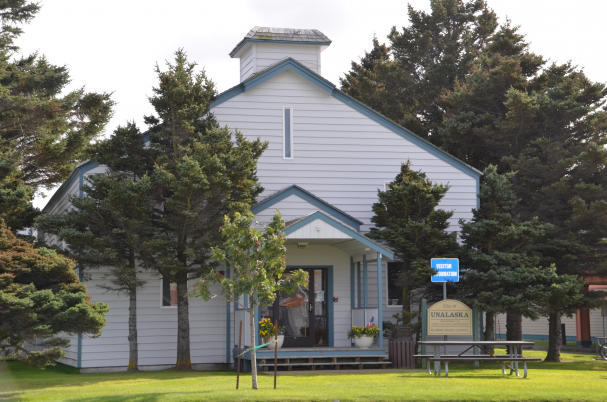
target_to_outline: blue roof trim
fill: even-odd
[[[332,83],[322,77],[292,58],[288,58],[283,61],[279,62],[272,66],[252,76],[241,83],[244,87],[244,92],[245,92],[270,79],[288,70],[290,70],[313,83],[330,95],[334,93],[336,86]]]
[[[290,70],[317,86],[331,95],[382,126],[404,138],[445,162],[474,178],[477,182],[477,194],[479,189],[482,172],[470,166],[436,146],[418,136],[353,98],[337,89],[335,85],[293,59],[288,58],[247,79],[238,85],[220,94],[215,102],[211,103],[211,108],[215,107],[239,94],[247,91],[285,71]]]
[[[358,231],[360,231],[360,226],[363,222],[342,211],[318,197],[302,188],[296,185],[292,185],[287,188],[276,193],[270,196],[252,207],[252,212],[256,214],[271,207],[281,201],[292,195],[294,195],[315,206],[320,210],[353,227]]]
[[[76,166],[68,178],[60,187],[57,191],[51,198],[41,211],[45,212],[55,204],[57,200],[61,199],[65,194],[72,186],[77,180],[80,187],[83,183],[83,174],[99,166],[99,163],[92,161],[86,161]],[[82,196],[80,188],[79,190],[79,196]]]
[[[271,43],[275,44],[304,45],[330,46],[331,42],[317,42],[295,41],[274,40],[252,39],[245,39],[229,54],[231,58],[234,58],[234,55],[248,43]]]
[[[297,230],[309,224],[315,220],[319,219],[339,230],[350,236],[354,239],[362,243],[366,246],[383,255],[390,259],[394,259],[394,254],[390,251],[380,246],[376,243],[341,223],[321,212],[316,212],[312,214],[293,225],[285,229],[284,233],[287,236]]]
[[[209,107],[210,109],[226,101],[231,99],[236,96],[244,92],[244,86],[242,83],[225,91],[218,95],[217,99],[211,103]]]

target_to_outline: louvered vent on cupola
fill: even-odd
[[[231,58],[240,58],[240,74],[241,82],[253,75],[289,57],[301,63],[316,73],[321,75],[321,52],[331,44],[331,40],[321,32],[317,30],[261,27],[254,27],[236,46],[230,54]]]

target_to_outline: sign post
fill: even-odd
[[[455,258],[445,258],[443,259],[435,258],[431,260],[431,267],[438,272],[431,277],[431,281],[436,283],[443,282],[443,300],[447,300],[447,295],[446,282],[459,282],[459,259]],[[443,339],[447,341],[448,339],[446,334]],[[446,345],[445,347],[445,355],[446,353]]]

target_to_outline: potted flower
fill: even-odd
[[[274,350],[275,346],[275,338],[276,330],[278,333],[277,340],[277,349],[280,349],[282,347],[284,340],[285,326],[276,328],[269,318],[265,318],[260,321],[258,328],[259,334],[263,341],[263,343],[267,343],[267,348]]]
[[[348,339],[354,339],[355,346],[359,348],[369,348],[373,342],[373,337],[378,334],[380,330],[372,323],[367,326],[353,326],[350,331],[347,332]]]

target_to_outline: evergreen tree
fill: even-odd
[[[43,368],[54,363],[66,353],[62,350],[70,343],[65,339],[57,337],[58,333],[100,335],[102,327],[106,324],[105,315],[109,308],[102,302],[91,303],[86,287],[76,276],[74,261],[58,254],[54,251],[46,248],[34,248],[33,244],[17,238],[7,227],[4,222],[0,222],[0,355],[19,357],[20,360]],[[27,351],[24,345],[27,342],[34,345],[45,347],[43,351]]]
[[[537,218],[520,223],[512,213],[518,201],[510,183],[515,173],[498,174],[496,166],[490,165],[484,172],[480,195],[481,208],[473,211],[473,218],[469,223],[461,219],[462,259],[463,277],[457,287],[458,297],[486,313],[485,340],[495,340],[494,318],[497,313],[507,313],[507,340],[518,340],[522,337],[521,316],[537,319],[539,311],[527,288],[543,280],[544,269],[538,268],[539,258],[531,254],[532,246],[537,238],[551,231],[552,225],[540,223]]]
[[[116,130],[111,138],[96,145],[93,150],[94,159],[108,167],[105,173],[89,176],[86,184],[82,188],[82,197],[72,195],[69,199],[74,208],[60,215],[56,214],[39,217],[37,221],[37,228],[48,234],[56,235],[61,240],[66,242],[67,249],[65,252],[78,261],[80,269],[103,267],[109,270],[104,276],[110,284],[99,285],[103,289],[127,295],[129,299],[129,361],[128,370],[133,371],[138,369],[137,312],[137,291],[145,286],[145,282],[140,278],[141,262],[141,255],[145,241],[153,235],[152,187],[151,180],[145,171],[145,166],[135,157],[131,158],[137,149],[144,153],[144,137],[133,123]]]
[[[403,290],[403,322],[408,325],[416,314],[411,312],[411,305],[423,297],[432,300],[440,300],[441,294],[438,287],[430,282],[430,277],[435,273],[430,266],[430,258],[451,257],[457,255],[458,249],[455,232],[451,233],[446,232],[449,226],[448,220],[454,214],[437,208],[439,203],[449,189],[448,185],[436,184],[427,179],[425,173],[413,171],[410,167],[410,162],[401,165],[401,171],[389,185],[386,191],[378,191],[379,202],[373,204],[374,215],[371,220],[375,225],[367,236],[386,244],[394,253],[396,259],[403,262],[400,280]]]
[[[7,206],[6,213],[10,216],[13,229],[18,229],[31,224],[37,212],[30,205],[34,191],[43,188],[50,188],[66,179],[76,164],[83,160],[90,141],[98,136],[111,116],[112,101],[109,94],[86,93],[83,88],[67,92],[66,88],[70,81],[68,67],[52,65],[44,56],[36,54],[16,58],[17,47],[14,40],[22,33],[21,25],[31,21],[40,8],[39,4],[22,0],[8,0],[0,3],[0,120],[0,185],[4,186],[9,181],[8,187],[0,187],[0,203]],[[14,198],[15,185],[30,186],[29,196],[24,196],[20,189],[18,198]],[[19,173],[15,176],[15,167]]]
[[[163,72],[157,67],[159,82],[150,101],[157,115],[145,117],[145,121],[149,125],[150,151],[156,153],[152,178],[154,209],[157,217],[154,221],[156,235],[146,243],[147,253],[146,266],[156,270],[165,278],[175,282],[177,286],[178,334],[176,367],[181,368],[190,368],[190,347],[188,281],[206,275],[217,263],[211,256],[211,248],[221,243],[220,229],[224,216],[247,211],[262,190],[256,178],[256,162],[268,145],[259,140],[249,141],[237,131],[234,137],[228,128],[219,128],[208,108],[216,95],[214,84],[206,76],[204,72],[195,73],[195,64],[188,61],[185,53],[181,49],[176,54],[175,64],[168,64],[168,70]]]
[[[343,91],[423,138],[439,145],[440,138],[436,135],[443,118],[444,112],[437,102],[438,97],[444,89],[452,89],[458,77],[463,79],[497,26],[497,18],[494,12],[487,7],[484,0],[431,0],[431,13],[415,10],[410,4],[408,13],[410,25],[399,32],[394,26],[388,36],[389,46],[382,44],[374,37],[372,50],[366,53],[359,63],[353,62],[350,70],[340,82]]]
[[[529,139],[527,127],[518,125],[512,114],[510,97],[516,94],[526,93],[530,94],[546,89],[546,77],[543,71],[546,62],[543,57],[530,52],[529,46],[518,32],[519,27],[514,27],[508,22],[494,34],[473,65],[468,74],[457,79],[452,91],[444,92],[438,101],[446,112],[443,123],[438,131],[443,149],[476,168],[483,170],[493,163],[505,172],[505,167],[502,160],[503,156],[518,156]]]
[[[604,147],[607,124],[607,111],[603,108],[607,90],[604,84],[595,83],[588,79],[583,72],[570,64],[546,66],[542,58],[529,52],[523,36],[517,33],[517,28],[506,25],[495,35],[485,54],[464,81],[458,83],[453,92],[445,94],[442,101],[447,113],[441,134],[447,150],[478,168],[496,162],[500,171],[517,170],[513,180],[515,193],[519,201],[513,211],[523,222],[537,217],[541,222],[553,224],[550,234],[537,239],[533,250],[540,258],[539,265],[546,267],[556,265],[557,275],[593,276],[605,274],[607,215],[605,197],[607,152]],[[560,322],[561,311],[554,310],[550,313],[550,351],[556,351],[558,339],[555,322]],[[555,353],[549,355],[549,361],[559,361]]]
[[[550,362],[560,362],[561,332],[561,320],[562,314],[570,317],[580,308],[597,308],[604,305],[607,292],[601,291],[583,292],[585,286],[582,278],[572,275],[559,275],[554,264],[550,269],[546,270],[536,277],[536,283],[528,289],[529,296],[538,305],[540,314],[549,317],[549,334],[550,338],[548,351],[545,361]]]

